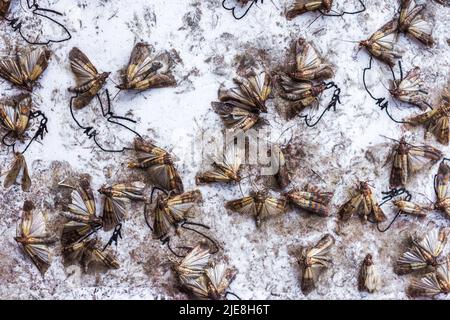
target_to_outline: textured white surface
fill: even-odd
[[[26,155],[32,175],[33,185],[31,192],[25,195],[18,187],[0,191],[0,237],[0,298],[99,299],[105,298],[176,299],[187,298],[175,288],[175,280],[167,263],[170,254],[151,235],[142,218],[142,206],[134,206],[124,226],[123,235],[116,252],[121,265],[119,270],[81,275],[80,282],[63,266],[58,243],[54,248],[55,255],[53,263],[44,277],[19,250],[13,238],[24,199],[33,199],[38,208],[48,213],[50,230],[59,234],[64,220],[58,216],[62,196],[55,184],[67,176],[90,175],[95,189],[106,183],[143,178],[125,167],[130,155],[102,154],[75,126],[70,116],[68,105],[70,96],[66,89],[74,83],[68,61],[68,52],[75,45],[86,53],[99,70],[113,72],[112,80],[118,81],[118,70],[127,63],[133,45],[138,41],[146,41],[159,50],[175,50],[181,59],[174,72],[179,85],[175,88],[158,89],[138,94],[121,92],[114,102],[115,113],[131,115],[137,122],[135,130],[156,140],[158,144],[173,151],[180,159],[177,164],[187,190],[195,187],[194,176],[204,166],[190,152],[203,129],[217,136],[224,125],[210,107],[210,102],[216,99],[218,86],[224,82],[229,84],[240,62],[255,59],[270,69],[277,69],[285,60],[290,42],[300,36],[313,41],[338,69],[334,81],[342,88],[342,102],[336,113],[329,112],[317,127],[309,129],[298,118],[287,122],[278,115],[272,101],[266,117],[273,131],[273,141],[286,128],[295,124],[293,141],[302,151],[296,165],[295,185],[311,183],[335,193],[331,217],[324,219],[293,211],[280,218],[269,221],[257,231],[253,219],[226,212],[222,202],[241,196],[238,186],[201,186],[204,202],[195,220],[208,224],[224,249],[223,255],[240,271],[230,289],[245,299],[304,299],[299,283],[299,270],[293,253],[302,245],[314,243],[326,232],[333,234],[337,241],[332,251],[334,265],[321,276],[318,286],[307,298],[314,299],[405,299],[404,289],[412,276],[398,276],[393,273],[393,263],[405,247],[404,241],[410,232],[426,230],[430,223],[447,226],[448,220],[436,211],[423,220],[402,216],[387,233],[381,234],[372,224],[362,225],[357,217],[342,226],[337,226],[336,209],[348,198],[348,192],[357,179],[370,180],[378,195],[388,188],[389,166],[383,167],[391,142],[380,135],[399,139],[403,134],[412,142],[423,143],[423,129],[408,130],[390,121],[363,90],[362,69],[368,65],[368,54],[362,50],[354,60],[355,43],[345,42],[366,39],[393,16],[397,8],[396,1],[366,0],[367,12],[340,18],[322,17],[308,27],[317,14],[306,14],[288,22],[283,15],[284,1],[267,1],[252,10],[243,20],[237,21],[216,0],[102,1],[44,0],[38,2],[65,13],[64,19],[74,38],[68,42],[50,45],[54,55],[35,92],[34,100],[49,117],[48,133],[42,144],[34,144]],[[450,10],[428,0],[427,15],[434,24],[435,47],[428,49],[404,36],[398,40],[404,51],[403,64],[405,71],[416,65],[421,67],[434,103],[449,77],[450,48],[447,41]],[[358,292],[356,283],[360,264],[367,253],[371,253],[383,277],[381,291],[372,295]],[[430,171],[417,175],[408,187],[420,201],[434,199],[432,177],[437,169],[436,165]],[[370,79],[376,96],[387,96],[386,88],[391,75],[387,68],[376,63]],[[0,50],[3,55],[25,44],[2,22],[0,30]],[[400,118],[404,115],[421,112],[416,108],[401,105],[399,110],[392,101],[392,114]],[[0,163],[4,172],[12,157],[3,146],[0,151]],[[113,130],[111,140],[125,145],[130,136]],[[0,95],[7,96],[17,93],[5,81],[0,86]],[[357,1],[338,1],[337,7],[351,12]],[[89,107],[78,116],[92,122],[94,109]],[[249,180],[243,180],[242,187],[245,194],[252,188]],[[386,212],[390,219],[395,214],[386,205]],[[450,150],[431,141],[448,155]],[[110,80],[107,85],[114,94],[114,83]],[[312,173],[311,169],[318,173],[325,182]]]

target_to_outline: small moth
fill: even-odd
[[[98,190],[100,194],[104,195],[103,210],[102,218],[104,231],[108,231],[113,229],[123,220],[127,213],[126,206],[129,204],[130,200],[137,201],[145,201],[145,197],[143,195],[143,191],[145,188],[145,184],[141,182],[137,181],[136,182],[122,183],[111,186],[104,186]]]
[[[175,194],[183,193],[183,183],[174,165],[174,160],[171,154],[165,150],[156,146],[156,145],[149,141],[145,141],[141,138],[136,138],[134,142],[134,149],[137,155],[137,160],[129,163],[129,168],[138,168],[146,170],[151,181],[157,186],[169,192],[173,192]]]
[[[286,11],[286,16],[289,21],[299,15],[303,14],[307,12],[321,10],[326,13],[330,12],[334,0],[294,0],[294,1],[290,8]]]
[[[345,221],[349,219],[355,214],[360,215],[361,219],[364,221],[371,219],[376,222],[382,222],[386,220],[386,217],[382,209],[379,207],[378,202],[369,185],[367,182],[360,181],[356,191],[356,194],[349,200],[339,209],[338,214],[341,219]]]
[[[420,205],[409,201],[398,199],[394,200],[393,199],[393,204],[403,213],[410,215],[421,217],[425,217],[433,208],[429,206]]]
[[[110,74],[109,72],[100,73],[85,54],[78,48],[74,47],[69,54],[69,58],[72,71],[74,73],[76,80],[76,86],[68,89],[70,92],[78,94],[73,101],[73,107],[76,109],[81,109],[88,105],[101,89],[105,83]]]
[[[16,183],[19,178],[20,182],[23,191],[28,192],[31,186],[31,178],[30,180],[27,164],[24,155],[20,153],[16,152],[14,156],[14,159],[10,168],[5,178],[4,183],[4,188],[9,188]]]
[[[1,77],[15,85],[29,91],[33,91],[33,86],[36,81],[46,69],[52,52],[44,47],[39,47],[34,49],[28,48],[17,54],[12,58],[0,58],[0,77]]]
[[[91,264],[91,263],[100,264],[108,268],[115,269],[121,268],[120,267],[119,263],[116,259],[112,254],[103,252],[98,246],[96,239],[89,239],[91,240],[86,240],[72,244],[63,248],[63,254],[68,260],[80,262],[86,272]]]
[[[405,138],[401,138],[397,147],[393,151],[393,156],[388,158],[393,158],[393,161],[390,178],[390,186],[392,187],[405,186],[407,183],[410,176],[426,167],[435,164],[438,160],[442,158],[443,154],[441,151],[429,145],[415,146],[406,142]]]
[[[320,191],[316,188],[308,186],[302,191],[298,189],[293,189],[285,194],[290,203],[292,203],[302,209],[320,216],[324,217],[329,216],[329,206],[334,193],[329,192],[324,192]]]
[[[444,228],[435,228],[428,232],[424,237],[420,238],[413,236],[411,238],[411,248],[407,251],[403,253],[397,261],[394,269],[397,274],[406,274],[417,270],[421,270],[430,267],[434,268],[439,264],[438,260],[443,250],[447,240],[447,235]]]
[[[389,66],[394,67],[396,58],[401,58],[401,54],[397,51],[395,47],[396,37],[396,33],[398,29],[398,20],[392,20],[386,24],[372,35],[369,39],[360,42],[359,47],[363,47],[367,49],[370,54],[376,58],[388,64]]]
[[[122,76],[122,84],[116,86],[120,89],[125,90],[137,90],[142,91],[150,89],[176,85],[176,82],[170,71],[171,67],[171,63],[169,55],[167,52],[161,53],[152,59],[151,52],[153,49],[149,44],[141,42],[135,45],[132,52],[128,66],[121,72]]]
[[[239,199],[226,202],[225,205],[226,208],[231,210],[245,215],[249,215],[254,217],[256,222],[256,226],[259,228],[262,222],[270,218],[276,217],[281,215],[286,212],[287,199],[283,197],[279,198],[270,197],[267,191],[259,191],[257,192],[252,192],[249,196]]]
[[[278,144],[273,144],[271,151],[271,165],[276,168],[278,168],[277,172],[275,173],[274,177],[279,187],[283,189],[289,185],[291,181],[291,176],[290,171],[287,164],[283,150]]]
[[[427,97],[428,93],[425,89],[423,80],[420,79],[420,67],[415,67],[414,69],[410,70],[407,74],[405,78],[392,81],[391,83],[391,87],[389,91],[391,96],[403,102],[411,104],[416,106],[420,108],[424,111],[430,106],[427,102]]]
[[[14,239],[22,248],[23,250],[30,258],[43,275],[51,264],[51,253],[48,245],[53,243],[57,240],[53,237],[48,235],[46,231],[46,220],[41,212],[32,212],[35,208],[34,204],[30,201],[26,200],[23,207],[22,218],[17,231],[17,235]]]
[[[22,94],[11,98],[0,101],[0,125],[7,130],[12,134],[14,138],[18,138],[19,140],[23,140],[25,132],[29,127],[30,121],[30,116],[32,109],[32,105],[31,96],[28,94]]]
[[[173,268],[179,278],[181,286],[184,286],[188,283],[193,279],[197,279],[203,275],[205,270],[209,262],[210,256],[211,258],[210,249],[205,242],[201,242],[195,247],[179,262],[174,263]]]
[[[0,18],[6,16],[7,12],[8,13],[11,2],[11,0],[0,0]]]
[[[425,5],[417,5],[415,0],[401,0],[401,9],[399,19],[399,31],[407,34],[411,36],[422,43],[428,46],[431,46],[435,43],[432,37],[432,27],[429,23],[425,21],[421,13],[425,9]]]
[[[435,297],[440,294],[444,294],[446,295],[450,293],[450,259],[447,257],[443,263],[438,265],[435,271],[427,274],[419,279],[414,279],[410,285],[408,289],[408,293],[413,297]]]
[[[366,291],[372,293],[379,290],[381,281],[380,276],[373,262],[372,255],[367,254],[361,266],[358,281],[358,287],[359,291]]]
[[[331,258],[329,254],[329,250],[336,240],[330,235],[326,233],[319,241],[316,245],[308,247],[302,249],[298,262],[302,270],[301,286],[302,292],[306,295],[310,293],[315,287],[316,282],[320,271],[328,267],[331,262]]]
[[[434,206],[437,210],[443,211],[446,215],[450,217],[450,199],[447,195],[448,186],[450,179],[450,168],[444,160],[439,165],[438,173],[435,177],[434,183],[434,187],[436,195],[437,200]]]

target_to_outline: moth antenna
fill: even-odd
[[[113,102],[115,100],[118,95],[122,90],[123,89],[119,89],[118,91],[114,96],[112,100]]]
[[[170,238],[168,238],[162,241],[163,246],[164,245],[166,245],[170,252],[175,256],[179,258],[183,258],[187,255],[181,256],[183,255],[179,255],[171,248],[170,243]]]
[[[144,219],[146,224],[153,233],[154,230],[149,221],[148,222],[148,217],[147,210],[148,204],[146,201],[144,205],[144,210],[143,215],[144,213]]]
[[[239,296],[232,292],[228,291],[225,293],[225,297],[227,297],[227,295],[231,295],[235,297],[239,300],[242,300]]]
[[[77,188],[73,186],[65,183],[66,179],[61,180],[63,181],[58,182],[58,186],[67,188],[71,189],[75,189]]]
[[[117,84],[112,78],[108,78],[117,86],[119,86],[119,84]]]
[[[273,0],[271,0],[271,2],[277,10],[280,10],[276,4],[275,4]],[[263,0],[260,2],[263,3]]]
[[[310,168],[310,169],[313,173],[315,175],[321,180],[322,180],[322,182],[326,183],[326,181],[314,170]]]
[[[385,135],[380,134],[379,136],[383,137],[383,138],[397,142],[401,142],[399,140],[385,136]]]
[[[307,27],[308,30],[309,28],[315,21],[321,17],[322,17],[322,15],[318,15]]]
[[[285,133],[296,125],[297,124],[294,124],[289,127],[283,130],[278,138],[275,143],[278,143],[279,141]],[[291,136],[291,137],[288,143],[290,143],[291,140],[292,142],[293,136],[293,132]]]

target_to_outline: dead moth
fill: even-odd
[[[341,219],[345,221],[349,219],[355,214],[361,215],[360,216],[363,221],[369,220],[376,222],[382,222],[386,220],[386,216],[380,207],[379,208],[378,202],[369,185],[367,182],[360,181],[358,186],[356,190],[356,194],[349,200],[343,205],[339,208],[338,214]]]
[[[394,67],[396,58],[401,58],[400,53],[396,50],[395,46],[396,38],[396,33],[398,29],[398,20],[392,20],[386,24],[380,29],[377,31],[368,39],[360,42],[359,46],[366,48],[369,53],[374,57],[384,62],[390,66]]]
[[[409,215],[421,217],[425,217],[433,208],[429,206],[422,205],[414,203],[413,202],[400,199],[396,199],[392,201],[395,207],[403,213]]]
[[[4,183],[4,188],[9,188],[16,183],[20,179],[20,183],[23,191],[28,192],[31,186],[31,178],[30,180],[27,164],[24,155],[20,153],[16,152],[14,155],[14,159],[10,168],[5,178]]]
[[[32,212],[35,208],[33,203],[30,201],[25,201],[22,214],[22,218],[18,227],[17,235],[14,239],[33,262],[43,275],[51,264],[51,253],[47,245],[54,243],[57,240],[46,233],[46,220],[41,212]]]
[[[80,262],[84,269],[87,270],[92,263],[102,265],[108,268],[114,269],[118,269],[120,266],[117,260],[112,254],[103,252],[98,246],[96,238],[74,243],[63,248],[63,254],[66,259],[72,262]]]
[[[438,265],[435,271],[427,274],[419,279],[414,279],[408,289],[409,294],[414,297],[435,297],[440,294],[446,294],[450,293],[450,259],[447,257],[443,263]]]
[[[391,87],[389,91],[391,96],[403,102],[411,104],[416,106],[420,108],[424,111],[430,106],[427,102],[427,97],[428,93],[424,87],[424,82],[420,78],[420,67],[415,67],[414,69],[410,70],[407,74],[405,78],[392,81],[391,83]]]
[[[320,10],[325,13],[329,13],[333,4],[333,0],[294,0],[293,4],[290,7],[287,11],[286,14],[287,19],[291,20],[297,16],[303,14],[307,12]]]
[[[199,190],[195,190],[176,195],[172,195],[170,194],[166,196],[162,194],[158,195],[155,207],[152,212],[153,220],[153,234],[156,239],[162,239],[166,237],[172,227],[176,227],[178,223],[186,220],[187,218],[192,217],[192,211],[196,202],[200,201],[202,197]]]
[[[215,113],[219,115],[226,127],[235,130],[241,130],[245,131],[251,128],[260,120],[260,111],[239,102],[230,100],[225,102],[212,102],[211,105]]]
[[[305,39],[299,38],[295,44],[295,71],[290,72],[288,73],[290,77],[296,80],[320,80],[332,78],[334,75],[333,67],[325,61],[319,54],[317,50],[312,43],[308,43]]]
[[[401,7],[399,19],[399,31],[407,34],[411,36],[422,43],[428,46],[432,46],[434,43],[432,36],[432,26],[426,22],[421,14],[424,8],[425,10],[425,5],[417,5],[415,0],[401,0]]]
[[[274,177],[279,187],[283,189],[289,185],[291,181],[291,177],[285,157],[282,149],[278,144],[273,144],[271,151],[271,165],[276,168],[278,168],[277,172],[275,173]]]
[[[437,162],[443,155],[441,151],[429,145],[414,146],[406,142],[403,137],[399,142],[399,143],[393,154],[393,161],[390,178],[390,187],[404,186],[406,185],[410,176],[415,173]]]
[[[110,186],[104,186],[98,190],[104,196],[102,222],[103,220],[103,229],[106,231],[113,229],[123,220],[127,212],[126,206],[130,203],[130,200],[137,201],[145,201],[145,197],[143,195],[143,191],[145,188],[145,184],[141,182],[138,181],[134,182],[117,184]]]
[[[434,183],[434,187],[436,195],[437,200],[434,206],[437,210],[443,211],[446,215],[450,217],[450,198],[447,197],[447,193],[450,176],[450,168],[445,161],[442,161],[439,166],[438,173],[435,177]]]
[[[129,168],[138,168],[146,170],[151,181],[157,186],[169,192],[173,192],[175,194],[183,193],[183,183],[174,165],[174,161],[172,155],[165,150],[156,146],[151,141],[145,141],[141,138],[136,138],[134,142],[134,149],[137,155],[137,160],[129,163]]]
[[[70,220],[70,222],[64,224],[61,240],[62,244],[65,245],[71,244],[79,241],[79,240],[102,227],[103,224],[102,219],[96,216],[96,208],[94,194],[87,179],[82,179],[78,187],[71,192],[71,202],[67,207],[68,212],[60,212],[63,216]]]
[[[0,101],[0,126],[7,130],[14,138],[18,138],[19,140],[23,140],[25,132],[29,127],[30,121],[30,116],[32,109],[32,105],[31,96],[27,94],[23,94],[4,100]]]
[[[222,263],[217,263],[212,266],[206,269],[203,275],[197,278],[192,278],[187,281],[184,286],[187,290],[197,297],[201,299],[210,299],[214,300],[225,299],[227,292],[227,290],[230,284],[234,279],[237,273],[236,268],[228,268],[226,264]]]
[[[303,294],[307,295],[315,288],[315,284],[317,280],[319,272],[324,268],[327,268],[331,262],[331,258],[329,254],[330,247],[334,244],[335,240],[331,235],[327,234],[322,237],[316,245],[308,247],[302,249],[298,262],[302,270],[301,287]]]
[[[129,63],[126,69],[122,70],[122,84],[116,86],[120,89],[125,90],[137,90],[141,91],[150,89],[176,85],[176,82],[170,71],[171,66],[170,57],[167,52],[162,53],[153,58],[151,56],[152,47],[146,43],[141,42],[136,44],[132,51]]]
[[[76,109],[81,109],[88,105],[97,94],[103,86],[110,74],[109,72],[98,73],[98,71],[85,54],[78,48],[74,47],[69,54],[69,58],[72,71],[74,73],[76,80],[76,86],[68,89],[70,92],[78,94],[73,101],[73,107]]]
[[[29,91],[32,91],[34,84],[47,67],[52,52],[42,46],[34,49],[30,48],[26,49],[19,53],[14,57],[0,58],[0,77],[1,77],[15,85]]]
[[[411,238],[411,248],[400,256],[396,263],[395,272],[399,274],[405,274],[424,269],[428,267],[436,267],[439,263],[438,259],[443,250],[447,240],[447,235],[444,228],[435,228],[427,233],[424,237],[420,238],[413,236]]]
[[[302,209],[311,213],[324,217],[329,216],[329,206],[334,193],[329,192],[324,192],[320,191],[316,188],[308,186],[302,191],[296,188],[286,193],[285,195],[289,201],[289,202]]]
[[[180,262],[174,262],[173,268],[179,279],[181,285],[185,286],[190,280],[200,278],[204,273],[204,271],[208,264],[211,256],[209,247],[205,242],[200,242],[197,246],[192,249]]]
[[[260,227],[262,222],[270,218],[276,217],[281,215],[286,212],[287,199],[283,197],[279,198],[270,197],[267,191],[258,191],[256,192],[251,192],[249,196],[240,199],[229,201],[225,203],[225,207],[230,210],[246,215],[254,216],[256,222],[256,226]]]
[[[8,13],[11,2],[11,0],[0,0],[0,17],[4,17]]]
[[[240,171],[242,163],[242,156],[239,149],[230,143],[225,149],[222,155],[214,158],[216,159],[212,159],[212,170],[197,174],[196,179],[196,184],[202,184],[220,182],[224,183],[237,182],[241,181]]]
[[[361,266],[359,275],[358,280],[358,287],[359,291],[366,291],[372,293],[380,289],[380,276],[373,262],[372,256],[369,253],[365,258]]]

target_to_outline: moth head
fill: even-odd
[[[104,185],[99,189],[98,188],[98,192],[101,194],[106,195],[110,195],[112,191],[112,188],[110,186]]]
[[[27,212],[31,211],[35,208],[34,203],[30,200],[26,200],[24,203],[23,207],[23,211],[27,211]]]
[[[373,265],[373,259],[371,254],[367,254],[364,260],[364,265],[369,266]]]

